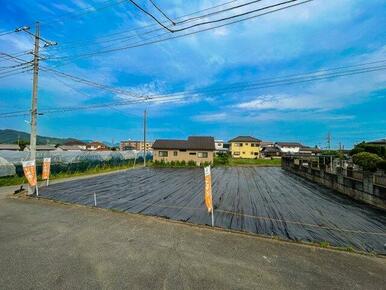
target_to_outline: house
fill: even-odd
[[[265,146],[267,147],[262,147],[261,154],[264,157],[279,157],[281,156],[281,152],[279,148],[272,146]]]
[[[295,142],[276,142],[275,145],[275,147],[279,148],[282,154],[292,154],[299,153],[300,149],[305,146],[302,145],[302,144]]]
[[[142,151],[144,150],[144,146],[146,149],[146,151],[150,151],[152,148],[153,142],[146,142],[145,146],[143,141],[132,140],[128,140],[126,141],[121,141],[120,144],[120,150],[122,151],[131,150],[135,150]]]
[[[53,145],[36,145],[36,151],[63,151],[59,148],[57,148]],[[27,145],[24,149],[24,151],[28,151],[29,153],[30,149],[30,145]]]
[[[7,150],[14,151],[18,151],[20,150],[20,146],[17,144],[0,144],[0,150]]]
[[[108,150],[108,147],[104,144],[100,142],[95,141],[95,142],[88,143],[86,147],[87,150],[92,151],[104,151]]]
[[[386,145],[386,139],[381,139],[377,140],[368,142],[366,142],[367,144],[378,145]]]
[[[62,145],[57,148],[61,149],[63,151],[76,152],[85,151],[81,149],[80,146],[76,145]]]
[[[76,147],[81,150],[86,150],[87,146],[87,143],[77,140],[71,140],[73,141],[69,141],[65,143],[61,146],[60,147],[66,146],[70,146],[72,147],[68,147],[66,148],[71,148],[75,149]],[[64,151],[68,151],[70,150],[66,150]]]
[[[261,147],[260,145],[262,141],[259,139],[249,136],[239,136],[229,141],[231,154],[233,158],[244,158],[251,159],[260,158]]]
[[[152,147],[153,151],[153,160],[156,161],[174,162],[179,161],[179,162],[184,161],[186,162],[193,161],[198,165],[206,163],[213,163],[215,147],[214,137],[200,136],[189,136],[187,140],[158,139],[154,143]]]
[[[274,147],[275,143],[274,145],[274,142],[268,141],[262,141],[260,145],[262,149],[266,147]]]
[[[305,146],[304,146],[299,149],[299,154],[304,155],[315,155],[321,152],[320,149],[316,148],[309,147]]]
[[[229,144],[223,142],[225,141],[221,140],[215,140],[215,150],[216,154],[221,153],[225,153],[229,152]]]

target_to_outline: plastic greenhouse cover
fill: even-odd
[[[0,177],[7,176],[11,176],[16,174],[16,170],[14,165],[6,160],[4,158],[0,157]]]
[[[278,237],[291,240],[321,243],[386,254],[386,219],[385,212],[355,201],[338,193],[295,176],[279,168],[237,167],[213,168],[213,190],[215,226],[225,228]],[[93,206],[94,202],[94,193],[96,193],[98,207],[113,209],[126,212],[157,216],[198,224],[210,225],[211,221],[204,204],[203,190],[204,186],[203,169],[161,169],[143,168],[86,179],[57,184],[41,189],[40,194],[45,197],[66,202]]]
[[[124,160],[138,158],[143,156],[143,152],[133,150],[129,151],[75,151],[36,151],[36,158],[38,162],[43,160],[43,158],[51,157],[51,163],[70,163],[83,161],[92,160],[104,161],[114,159],[119,159]],[[21,161],[28,160],[31,152],[25,151],[12,151],[2,150],[0,153],[0,157],[1,157],[14,164],[21,164]]]

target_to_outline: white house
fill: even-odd
[[[288,154],[292,154],[299,153],[300,149],[304,147],[302,144],[295,142],[276,142],[275,145],[275,147],[279,148],[281,152],[281,153]]]
[[[215,152],[218,153],[225,153],[229,151],[229,145],[223,142],[225,141],[222,140],[215,140]]]

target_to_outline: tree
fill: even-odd
[[[382,161],[382,158],[377,155],[377,154],[365,152],[362,152],[352,155],[353,163],[359,166],[365,171],[376,171],[377,167],[377,164]]]

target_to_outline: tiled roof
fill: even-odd
[[[71,140],[73,141],[69,141],[63,144],[63,145],[70,146],[74,146],[79,145],[84,146],[88,144],[79,140]]]
[[[239,136],[237,137],[232,139],[228,141],[229,143],[232,142],[261,142],[262,140],[255,138],[251,136]]]
[[[182,150],[200,150],[213,151],[215,150],[214,139],[213,137],[201,136],[191,136],[186,140],[163,139],[157,139],[154,143],[152,147],[154,149],[160,149],[171,150],[175,149]]]
[[[0,150],[20,150],[20,146],[16,144],[0,144]]]
[[[381,139],[379,140],[378,140],[367,142],[369,144],[384,145],[386,144],[386,139]]]

